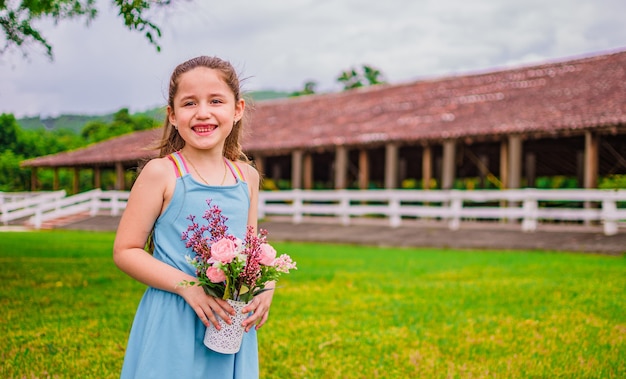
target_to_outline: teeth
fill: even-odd
[[[194,130],[199,133],[204,133],[209,132],[215,129],[214,127],[194,127]]]

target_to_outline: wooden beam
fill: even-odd
[[[527,187],[534,188],[536,185],[536,155],[533,153],[527,153],[525,160],[525,171],[526,175]]]
[[[94,188],[96,189],[100,189],[102,185],[101,180],[101,170],[99,166],[95,166],[93,169],[93,180]]]
[[[124,190],[125,188],[124,168],[122,163],[120,162],[116,162],[115,164],[116,172],[116,176],[115,189],[118,190]]]
[[[398,146],[394,143],[387,143],[385,151],[385,188],[389,189],[393,189],[397,187],[398,177]]]
[[[514,189],[515,188],[520,188],[521,183],[522,171],[522,141],[521,136],[517,135],[509,135],[509,163],[508,188]]]
[[[336,146],[335,155],[335,189],[343,189],[347,188],[347,182],[348,160],[348,149],[344,146]]]
[[[74,167],[73,170],[73,183],[72,190],[73,194],[78,194],[80,190],[79,186],[80,182],[80,168],[78,167]]]
[[[369,173],[370,169],[369,164],[369,157],[367,149],[361,149],[359,152],[359,163],[358,176],[359,188],[364,190],[369,188]]]
[[[60,186],[59,175],[59,169],[58,167],[54,167],[53,172],[53,190],[55,191],[59,190]]]
[[[302,189],[302,158],[303,154],[302,150],[294,150],[292,153],[292,171],[291,175],[292,179],[292,189]]]
[[[584,170],[584,188],[597,188],[598,184],[599,160],[599,135],[588,130],[585,134]]]
[[[509,145],[507,140],[502,140],[500,147],[500,175],[501,189],[505,189],[508,188],[509,176]]]
[[[31,170],[31,191],[37,191],[38,189],[38,178],[37,180],[38,168],[36,167],[32,167]]]
[[[446,140],[443,144],[443,155],[442,178],[442,186],[441,186],[443,190],[448,190],[453,188],[456,172],[456,140]]]
[[[262,178],[265,177],[265,157],[261,155],[255,155],[253,158],[252,163],[254,167],[255,167],[259,174]]]
[[[314,177],[314,173],[313,169],[314,169],[313,155],[309,152],[304,154],[303,161],[303,188],[308,190],[313,189]]]
[[[433,177],[433,159],[432,150],[431,146],[427,145],[428,146],[424,146],[422,153],[422,185],[423,189],[430,189],[430,185]]]

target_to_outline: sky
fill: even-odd
[[[336,79],[342,71],[367,64],[379,69],[388,83],[398,84],[447,76],[469,74],[562,60],[626,49],[626,0],[384,0],[237,0],[225,1],[203,0],[177,0],[173,6],[151,12],[153,19],[162,29],[160,54],[140,33],[127,30],[109,1],[98,0],[99,16],[88,25],[82,20],[64,21],[56,25],[48,20],[37,23],[54,49],[54,60],[49,60],[42,49],[30,48],[26,59],[17,50],[0,55],[0,113],[11,113],[18,117],[53,117],[63,114],[108,114],[123,108],[138,112],[165,105],[169,76],[176,65],[197,55],[215,55],[230,61],[244,80],[244,91],[268,90],[293,91],[302,89],[306,81],[316,81],[318,93],[342,90]]]

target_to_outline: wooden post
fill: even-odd
[[[79,186],[80,182],[80,168],[78,167],[74,167],[73,170],[73,189],[72,187],[73,194],[78,194],[80,190]]]
[[[115,189],[118,190],[123,190],[125,189],[124,168],[122,162],[117,162],[115,163],[116,173],[116,178]]]
[[[253,158],[253,164],[256,169],[260,175],[261,177],[265,177],[265,157],[261,155],[255,155]]]
[[[599,137],[597,134],[587,131],[585,134],[585,142],[584,165],[584,188],[597,188],[598,182],[599,160]]]
[[[480,187],[484,189],[487,188],[488,184],[487,176],[489,175],[489,159],[488,155],[484,154],[483,154],[478,157],[479,164],[480,163],[478,168],[479,172],[480,182]]]
[[[292,189],[302,189],[302,158],[303,154],[301,150],[296,150],[292,152]]]
[[[101,180],[101,171],[99,166],[95,166],[93,169],[93,173],[94,177],[93,178],[94,188],[96,189],[100,189],[102,185]]]
[[[37,191],[38,189],[37,170],[38,170],[36,166],[35,168],[34,165],[31,169],[31,191]]]
[[[313,172],[313,157],[311,153],[305,153],[303,159],[303,188],[309,190],[313,188],[314,177]]]
[[[536,180],[536,155],[533,153],[527,153],[525,161],[525,170],[527,183],[527,187],[533,188],[537,185],[535,184]]]
[[[452,140],[448,140],[443,143],[443,151],[442,184],[442,190],[448,190],[453,188],[456,172],[455,174],[456,146],[456,141]]]
[[[55,191],[59,190],[60,186],[59,175],[59,169],[58,167],[54,167],[53,172],[53,190]]]
[[[502,140],[500,147],[500,177],[501,189],[505,189],[508,188],[509,168],[509,146],[507,140]]]
[[[359,150],[359,176],[358,180],[360,189],[364,190],[369,188],[369,165],[368,152],[364,149]]]
[[[426,190],[430,188],[430,183],[432,180],[433,171],[432,173],[432,149],[430,145],[424,146],[422,154],[422,188]]]
[[[514,189],[519,188],[521,184],[522,168],[522,141],[521,136],[517,135],[510,135],[509,138],[509,165],[508,188]]]
[[[343,189],[347,188],[347,183],[348,157],[348,149],[344,146],[336,146],[335,157],[335,189]]]
[[[387,143],[385,151],[385,189],[393,189],[397,187],[398,177],[398,148],[396,144],[392,143]]]

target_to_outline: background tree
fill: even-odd
[[[308,95],[315,94],[316,92],[317,82],[313,81],[308,81],[304,84],[304,88],[302,90],[293,92],[288,96],[293,97]]]
[[[361,70],[353,68],[344,71],[337,77],[337,81],[342,84],[345,90],[347,90],[362,87],[368,85],[384,84],[385,82],[381,71],[369,65],[362,65]]]
[[[151,129],[158,126],[158,122],[149,116],[143,115],[132,116],[127,108],[123,108],[114,114],[113,119],[111,123],[107,123],[100,121],[91,121],[86,124],[81,131],[81,136],[87,144],[101,141],[117,136],[136,131]]]
[[[33,44],[44,48],[49,58],[53,59],[53,48],[41,31],[35,28],[34,24],[41,19],[52,19],[55,23],[74,18],[84,18],[88,23],[97,16],[96,0],[0,0],[0,27],[4,35],[4,46],[0,47],[0,55],[13,48],[21,50],[24,56],[28,55],[27,48]],[[161,29],[149,19],[146,13],[152,8],[158,8],[170,5],[174,0],[112,0],[113,5],[118,9],[118,14],[123,20],[125,26],[130,30],[138,31],[144,34],[147,40],[160,51],[158,40],[161,36]]]

